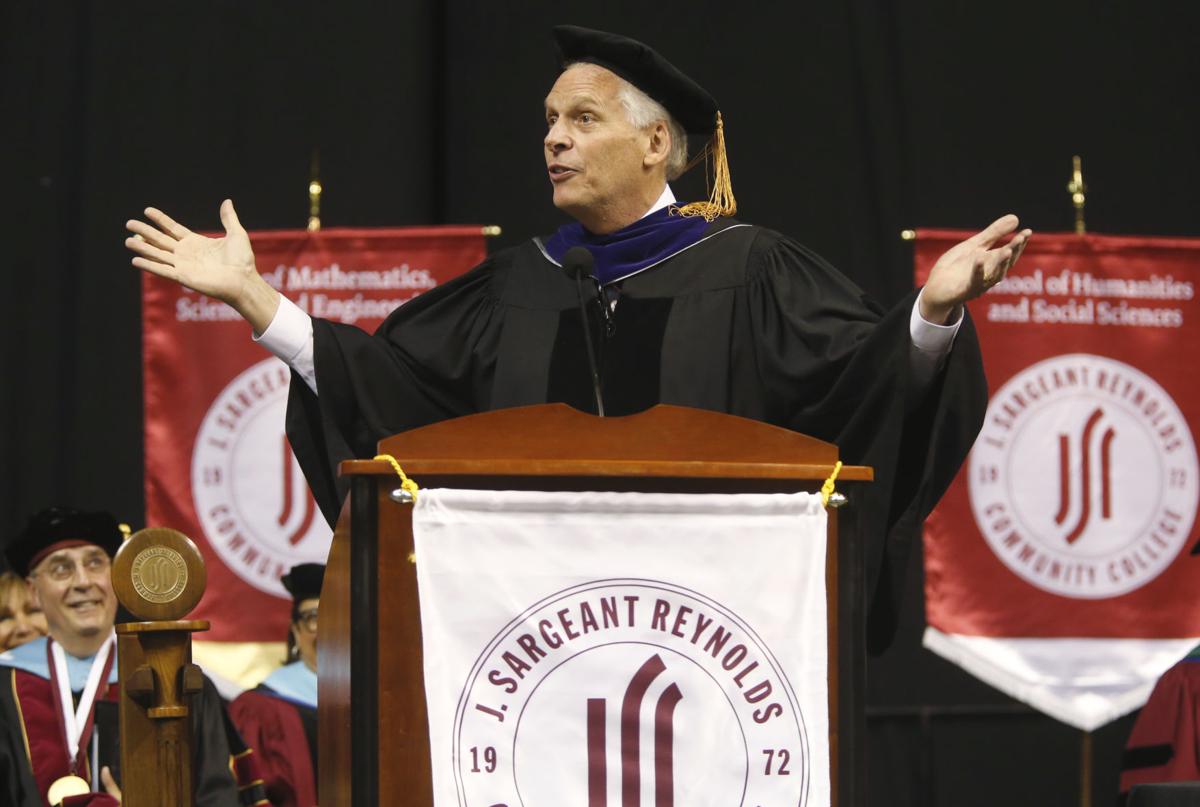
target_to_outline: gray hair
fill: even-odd
[[[686,131],[661,104],[620,76],[616,76],[618,82],[617,99],[625,110],[628,122],[637,129],[644,129],[661,120],[666,124],[670,137],[671,145],[666,164],[666,178],[669,182],[679,177],[687,166],[688,158],[688,144]],[[573,67],[588,62],[571,62],[564,66],[564,71]]]
[[[666,164],[666,180],[674,180],[682,174],[687,165],[688,157],[687,133],[684,129],[661,104],[627,81],[619,77],[620,84],[617,95],[619,101],[626,111],[630,124],[639,129],[644,129],[661,120],[666,124],[670,137],[671,145]]]

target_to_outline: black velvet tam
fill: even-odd
[[[280,579],[285,588],[292,596],[295,604],[307,599],[320,599],[325,569],[325,564],[305,563],[294,566]]]
[[[33,515],[22,532],[5,547],[5,556],[14,572],[23,576],[28,575],[32,567],[45,556],[50,548],[60,544],[68,546],[90,543],[101,547],[112,557],[125,539],[113,514],[101,511],[93,512],[80,511],[67,507],[49,507]]]
[[[625,36],[569,25],[560,25],[553,29],[561,66],[577,62],[591,63],[606,68],[626,80],[666,108],[689,134],[708,136],[715,130],[718,107],[715,99],[699,85],[647,45]]]

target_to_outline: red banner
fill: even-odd
[[[925,527],[927,644],[1002,689],[1076,726],[1090,728],[1140,705],[1155,677],[1200,638],[1200,556],[1194,555],[1200,479],[1194,433],[1200,422],[1200,378],[1186,358],[1189,345],[1200,345],[1200,240],[1036,234],[1013,273],[970,307],[980,337],[991,398],[983,429],[962,471]],[[916,249],[917,279],[921,283],[939,255],[971,233],[921,230]]]
[[[332,533],[316,507],[283,432],[290,370],[253,341],[248,327],[231,308],[147,273],[143,274],[143,329],[146,525],[176,527],[197,542],[207,562],[208,589],[191,618],[211,620],[213,630],[200,638],[239,642],[282,641],[288,628],[289,600],[278,578],[297,562],[325,562]],[[250,234],[260,272],[269,283],[312,315],[373,330],[392,310],[421,293],[459,275],[485,258],[486,249],[480,226],[388,229],[332,229],[319,232],[283,231]]]

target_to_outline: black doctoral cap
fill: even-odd
[[[116,553],[126,534],[113,515],[102,511],[90,512],[59,506],[47,508],[33,515],[22,532],[5,547],[5,555],[13,570],[24,577],[46,556],[61,549],[91,544],[99,546],[111,557]]]
[[[716,100],[703,88],[647,45],[625,36],[571,25],[555,26],[553,31],[562,65],[578,62],[592,63],[607,69],[629,82],[665,107],[689,134],[708,136],[715,130],[718,111]]]
[[[293,601],[297,604],[306,599],[320,599],[325,569],[325,564],[305,563],[293,566],[280,580],[287,591],[292,595]]]
[[[570,25],[558,25],[553,30],[561,68],[573,63],[591,63],[611,71],[662,105],[689,134],[710,137],[705,149],[688,165],[688,169],[702,159],[711,160],[714,174],[710,183],[711,195],[708,201],[688,204],[679,209],[683,215],[701,215],[710,221],[721,215],[733,215],[737,209],[732,192],[725,147],[723,122],[715,98],[697,83],[644,43],[622,35]]]

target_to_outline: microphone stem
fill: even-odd
[[[590,325],[586,313],[586,306],[582,283],[583,271],[576,271],[575,276],[581,321],[592,380],[593,390],[599,417],[605,417],[600,378],[598,372],[590,331]]]

